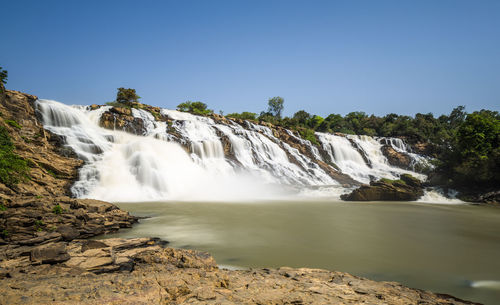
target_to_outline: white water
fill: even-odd
[[[454,197],[455,194],[448,194],[448,196],[444,196],[444,191],[438,188],[433,188],[435,189],[429,189],[425,190],[424,195],[420,198],[419,198],[418,202],[429,203],[450,204],[463,204],[464,202]]]
[[[248,122],[244,127],[232,121],[220,124],[209,118],[171,110],[162,109],[160,113],[172,119],[170,126],[165,122],[156,121],[152,114],[144,110],[132,109],[132,115],[144,122],[144,135],[138,136],[116,130],[110,130],[99,127],[101,114],[111,108],[106,106],[95,110],[80,106],[71,107],[54,101],[40,100],[37,104],[38,110],[42,115],[44,127],[54,133],[64,137],[66,142],[86,164],[80,169],[80,178],[71,189],[75,196],[113,201],[182,200],[245,200],[300,197],[324,197],[337,198],[348,190],[344,188],[317,164],[316,160],[334,163],[342,172],[363,183],[382,177],[396,179],[401,173],[409,173],[425,180],[425,176],[389,165],[381,150],[382,144],[374,138],[365,136],[342,136],[320,133],[316,133],[329,160],[324,160],[318,148],[288,130],[288,135],[307,149],[308,155],[303,154],[295,148],[277,138],[270,128]],[[394,141],[398,149],[406,149],[402,142]]]

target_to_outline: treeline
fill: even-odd
[[[278,96],[269,100],[269,109],[260,113],[260,115],[251,112],[233,113],[228,114],[227,117],[258,121],[267,122],[290,129],[297,130],[302,133],[308,135],[313,135],[316,131],[320,132],[352,134],[387,137],[404,137],[409,143],[426,142],[438,144],[445,144],[451,141],[455,135],[458,126],[464,121],[467,114],[463,106],[456,107],[449,115],[443,115],[436,117],[431,113],[424,114],[418,113],[414,117],[403,115],[394,114],[394,113],[383,116],[368,115],[359,111],[350,113],[344,116],[337,114],[331,114],[324,118],[318,115],[308,113],[304,110],[300,110],[290,117],[281,117],[281,112],[283,109],[283,99]],[[276,106],[277,100],[281,102]]]

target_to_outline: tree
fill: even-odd
[[[248,112],[242,112],[241,114],[239,113],[231,113],[226,116],[228,117],[237,119],[248,120],[255,120],[257,119],[257,115],[256,113]]]
[[[300,110],[293,115],[293,119],[297,121],[297,123],[303,126],[305,126],[308,121],[311,117],[311,114],[310,114],[304,110]]]
[[[206,108],[208,107],[206,104],[199,101],[194,102],[188,101],[182,103],[177,106],[177,110],[180,111],[187,112],[199,115],[207,115],[213,113],[213,110],[209,109]]]
[[[281,119],[281,115],[284,108],[284,99],[281,97],[277,96],[277,97],[270,98],[268,101],[268,112],[278,119]]]
[[[8,71],[7,70],[3,70],[3,69],[0,65],[0,92],[1,92],[5,89],[4,86],[7,82],[8,75]]]
[[[121,87],[116,90],[118,90],[117,95],[115,102],[129,106],[132,106],[133,104],[140,103],[139,101],[140,97],[136,94],[136,90],[131,88],[125,88]]]

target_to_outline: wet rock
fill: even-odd
[[[384,155],[387,159],[390,165],[405,169],[410,169],[412,159],[406,154],[399,152],[392,148],[392,146],[388,145],[383,145],[381,150]]]
[[[108,111],[103,113],[100,118],[99,124],[101,127],[113,130],[122,130],[133,134],[140,135],[145,135],[146,129],[144,125],[144,121],[140,118],[136,118],[131,115],[131,110],[126,108],[119,108],[113,107]]]
[[[354,190],[349,194],[340,195],[342,200],[351,201],[414,201],[419,199],[423,194],[423,187],[420,181],[410,175],[405,174],[400,177],[400,180],[396,180],[382,179],[378,181],[373,181],[368,185],[363,185],[359,188]]]

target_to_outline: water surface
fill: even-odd
[[[408,286],[454,295],[458,297],[487,304],[500,304],[500,209],[495,207],[464,205],[444,205],[402,202],[374,202],[368,203],[323,201],[303,202],[272,201],[268,202],[226,203],[204,202],[168,202],[122,203],[118,205],[135,215],[152,217],[143,220],[135,227],[110,236],[135,237],[159,237],[170,241],[172,247],[197,249],[210,252],[215,258],[219,265],[241,267],[277,267],[281,266],[321,268],[347,272],[377,280],[398,281]]]

